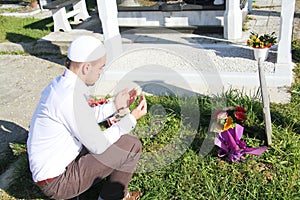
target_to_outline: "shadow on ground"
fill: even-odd
[[[10,195],[10,197],[14,197],[20,199],[44,198],[37,187],[32,181],[27,158],[26,148],[27,130],[20,126],[12,122],[0,120],[0,144],[1,148],[0,157],[0,173],[1,171],[0,180],[0,188]]]
[[[52,61],[53,62],[62,65],[64,65],[65,55],[63,55],[60,47],[59,46],[48,41],[44,41],[40,42],[23,42],[19,43],[22,47],[24,51],[24,52],[36,57]],[[14,42],[14,39],[22,37],[26,41],[31,41],[35,39],[33,38],[15,33],[7,33],[6,37],[9,41]],[[52,58],[51,60],[49,59],[52,54]],[[58,58],[54,59],[53,56]]]

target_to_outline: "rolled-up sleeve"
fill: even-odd
[[[136,125],[136,120],[132,114],[128,113],[116,123],[107,129],[102,131],[95,117],[95,110],[89,106],[85,97],[81,94],[77,94],[73,99],[74,103],[73,107],[69,107],[72,111],[72,115],[69,114],[65,116],[70,123],[70,127],[73,127],[72,133],[91,153],[98,154],[102,153],[109,147],[118,140],[121,136],[130,132]],[[113,111],[113,107],[107,109]],[[107,106],[113,106],[108,104]],[[65,113],[71,113],[70,111]],[[101,116],[104,117],[104,115]]]
[[[135,118],[132,114],[128,114],[124,116],[117,124],[120,128],[121,129],[120,131],[124,133],[128,133],[134,129],[136,125],[137,122]]]
[[[108,102],[104,104],[96,106],[93,108],[94,110],[97,123],[99,123],[105,120],[112,115],[117,112],[117,111],[113,102],[111,101],[109,102]]]

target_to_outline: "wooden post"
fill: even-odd
[[[53,0],[38,0],[38,2],[39,6],[42,11],[44,10],[43,7],[44,6],[51,2]]]
[[[233,40],[240,39],[242,36],[242,12],[240,8],[240,0],[227,0],[226,3],[226,9],[224,15],[224,38],[229,40]]]
[[[295,7],[295,0],[282,0],[281,17],[279,40],[277,56],[277,63],[280,64],[292,64],[291,46],[293,27],[293,22]]]
[[[258,65],[259,77],[261,92],[263,104],[263,112],[265,124],[265,131],[267,138],[267,145],[271,145],[272,143],[271,134],[272,136],[272,128],[271,119],[270,108],[270,104],[268,92],[266,83],[265,74],[264,70],[261,65],[264,59],[263,58],[259,58],[258,61]]]
[[[99,17],[101,21],[104,39],[104,44],[106,48],[107,53],[106,58],[107,58],[107,62],[106,64],[110,63],[113,59],[119,57],[123,51],[121,35],[120,34],[119,30],[118,15],[117,5],[116,0],[97,0],[97,5],[98,9]]]

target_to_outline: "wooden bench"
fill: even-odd
[[[70,31],[72,30],[71,26],[69,22],[69,18],[74,17],[74,21],[75,23],[79,23],[85,20],[90,17],[89,12],[88,14],[85,0],[55,0],[43,6],[44,9],[48,9],[52,11],[52,15],[54,23],[54,31]]]

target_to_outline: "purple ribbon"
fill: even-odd
[[[247,143],[242,140],[241,139],[243,135],[243,133],[244,127],[236,123],[236,127],[234,127],[219,133],[215,139],[215,145],[219,147],[218,154],[219,157],[224,157],[228,159],[229,161],[233,162],[237,161],[241,161],[244,159],[244,155],[246,154],[250,154],[258,156],[262,154],[267,148],[268,147],[264,146],[256,148],[247,148],[246,144]]]

